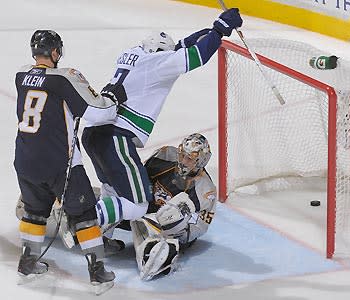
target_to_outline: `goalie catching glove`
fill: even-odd
[[[195,207],[193,203],[185,192],[181,192],[175,196],[159,209],[156,214],[156,218],[161,227],[162,231],[166,236],[177,237],[182,235],[187,229],[189,220],[190,220],[192,215],[195,211]]]

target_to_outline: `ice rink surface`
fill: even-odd
[[[239,197],[219,205],[217,214],[208,232],[181,257],[178,271],[170,276],[149,282],[143,282],[139,279],[134,258],[134,252],[129,233],[121,231],[116,234],[126,241],[127,247],[120,254],[107,258],[106,263],[117,273],[116,286],[99,298],[104,299],[214,299],[242,299],[291,300],[328,299],[337,300],[350,298],[350,267],[347,261],[325,260],[325,196],[322,190],[308,191],[292,191],[286,198],[286,193],[267,193],[261,196]],[[81,71],[97,91],[113,76],[114,60],[123,49],[137,45],[151,30],[160,29],[172,35],[177,40],[199,29],[210,26],[220,12],[219,10],[162,0],[126,0],[74,1],[64,0],[59,2],[28,0],[2,1],[0,13],[0,76],[1,146],[2,156],[0,169],[2,182],[0,207],[2,214],[0,230],[0,275],[1,299],[96,299],[89,291],[88,276],[84,259],[76,248],[72,253],[65,249],[58,239],[45,256],[51,267],[48,275],[38,281],[22,286],[17,285],[17,264],[20,253],[20,244],[17,230],[18,224],[14,211],[19,192],[13,167],[16,114],[14,76],[20,66],[32,62],[28,40],[36,29],[54,29],[61,35],[65,46],[65,56],[60,63],[60,67],[73,67]],[[193,132],[200,132],[206,135],[212,146],[213,157],[208,166],[208,171],[216,182],[217,173],[217,58],[215,55],[207,65],[179,78],[169,96],[146,147],[139,152],[144,159],[158,147],[166,144],[177,145],[184,136]],[[291,27],[244,16],[243,31],[246,37],[273,37],[284,38],[308,43],[342,58],[350,60],[350,47],[349,43]],[[94,185],[99,185],[90,163],[85,155],[86,167]],[[321,207],[309,207],[309,201],[321,200]]]

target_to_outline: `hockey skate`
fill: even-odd
[[[106,271],[104,267],[104,263],[101,261],[97,261],[96,254],[94,253],[89,253],[85,255],[85,256],[88,262],[88,269],[90,277],[90,282],[93,286],[95,295],[100,295],[108,290],[113,287],[114,283],[115,276],[114,272],[110,271],[110,272]]]
[[[110,256],[116,254],[116,253],[125,249],[125,244],[122,240],[112,239],[109,238],[105,236],[103,236],[103,240],[105,253],[106,256]]]
[[[20,275],[20,279],[17,284],[24,284],[28,282],[32,281],[38,277],[39,276],[45,274],[48,270],[48,264],[44,262],[38,261],[37,262],[37,257],[36,255],[32,255],[30,254],[31,250],[29,246],[24,246],[23,249],[23,253],[20,258],[18,268],[18,274]]]

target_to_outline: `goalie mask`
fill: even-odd
[[[156,32],[149,36],[145,39],[142,42],[142,46],[144,51],[148,53],[152,53],[160,51],[165,51],[174,50],[175,48],[175,44],[173,40],[169,35],[164,32]]]
[[[206,166],[211,156],[211,152],[209,144],[206,138],[202,134],[196,133],[185,138],[182,142],[178,147],[178,172],[180,176],[195,175],[202,169]]]

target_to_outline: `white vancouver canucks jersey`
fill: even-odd
[[[200,53],[196,46],[188,48],[182,48],[176,51],[162,51],[150,54],[144,52],[141,46],[137,46],[126,51],[118,58],[116,70],[114,77],[111,81],[113,84],[117,82],[123,84],[128,98],[119,108],[117,117],[115,121],[114,125],[128,130],[132,132],[137,136],[141,143],[137,146],[142,147],[144,146],[154,126],[165,100],[177,78],[182,74],[194,69],[202,65]]]

